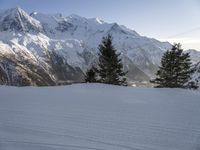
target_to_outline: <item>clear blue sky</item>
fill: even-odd
[[[13,7],[19,6],[26,11],[30,13],[30,12],[37,11],[45,13],[62,13],[63,15],[76,14],[86,17],[98,17],[103,20],[107,22],[116,22],[124,25],[137,31],[139,34],[163,40],[167,40],[172,41],[179,42],[183,43],[184,48],[195,48],[200,50],[200,0],[0,0],[0,9],[5,9]]]

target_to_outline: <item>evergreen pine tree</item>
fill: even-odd
[[[118,85],[127,85],[125,76],[126,74],[127,73],[123,71],[123,67],[122,60],[118,57],[120,57],[121,53],[117,53],[117,51],[114,47],[112,43],[112,37],[110,34],[102,39],[102,43],[99,46],[99,66],[98,71],[101,83],[111,84]]]
[[[95,67],[90,68],[92,69],[87,70],[85,78],[85,82],[90,82],[88,83],[97,82],[97,71]]]
[[[157,77],[154,80],[150,81],[158,86],[155,87],[160,87],[179,88],[191,88],[188,83],[189,80],[191,75],[194,71],[195,70],[191,69],[191,61],[189,53],[183,53],[183,51],[180,44],[174,44],[171,50],[168,50],[163,56],[161,61],[161,65],[159,68],[159,69],[156,74]]]

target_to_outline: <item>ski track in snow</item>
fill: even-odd
[[[174,89],[162,89],[140,88],[123,87],[95,84],[78,84],[76,85],[53,87],[44,87],[40,88],[34,87],[25,87],[21,88],[0,86],[0,150],[200,150],[200,93],[188,90]]]

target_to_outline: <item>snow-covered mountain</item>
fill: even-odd
[[[25,11],[18,7],[19,8],[14,8],[3,11],[0,12],[0,20],[1,24],[0,25],[0,29],[1,31],[5,31],[9,30],[23,32],[31,31],[42,32],[42,27],[39,21],[35,19],[28,15]]]
[[[113,23],[107,23],[97,18],[86,18],[75,15],[72,15],[65,17],[60,14],[51,15],[34,12],[29,15],[25,11],[18,7],[6,10],[0,12],[0,73],[2,74],[0,78],[1,83],[14,85],[29,84],[29,83],[37,85],[52,85],[65,82],[78,82],[83,81],[85,71],[97,62],[98,47],[103,37],[110,33],[113,37],[114,45],[118,51],[122,53],[122,57],[124,64],[125,70],[129,70],[128,77],[129,81],[148,81],[154,74],[159,64],[163,52],[171,47],[171,44],[167,42],[161,42],[157,40],[139,35],[138,33],[124,26]]]

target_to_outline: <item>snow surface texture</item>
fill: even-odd
[[[0,141],[0,149],[3,150],[200,150],[200,144],[200,93],[188,90],[174,89],[156,89],[123,87],[95,84],[80,84],[63,87],[48,87],[44,88],[26,87],[22,88],[8,87],[0,87]]]

